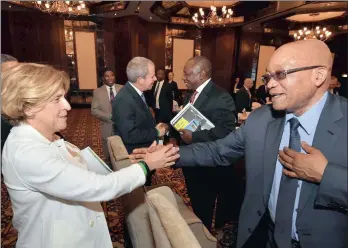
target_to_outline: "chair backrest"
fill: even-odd
[[[143,187],[139,187],[131,192],[122,196],[121,199],[125,216],[126,223],[132,244],[134,248],[142,247],[143,248],[155,248],[155,244],[149,218],[149,212],[148,205],[146,201]],[[132,164],[128,157],[128,153],[123,143],[122,139],[118,136],[112,136],[107,139],[107,143],[113,170],[116,171],[120,170],[129,166]]]
[[[133,248],[153,248],[157,247],[166,248],[178,247],[182,246],[181,242],[177,244],[169,242],[169,237],[173,238],[174,234],[169,236],[163,229],[162,221],[158,215],[158,211],[153,208],[146,196],[145,190],[143,187],[139,187],[131,192],[122,196],[121,199],[125,216],[127,228],[132,242]],[[148,189],[147,194],[150,195],[153,193],[160,194],[166,198],[174,207],[174,208],[179,210],[180,214],[185,220],[201,245],[203,247],[209,248],[216,247],[216,240],[206,229],[201,222],[185,204],[181,198],[168,187],[161,187],[154,189],[160,185],[157,185],[149,188],[153,188],[152,190]],[[128,156],[129,155],[120,137],[118,136],[112,136],[107,139],[108,147],[113,170],[117,171],[127,167],[132,164]],[[197,243],[192,237],[188,239],[188,244]],[[178,227],[178,225],[171,225],[166,231]],[[150,219],[149,208],[151,211],[151,221]],[[154,235],[156,235],[156,243],[155,240]],[[192,247],[196,247],[194,244]]]
[[[163,186],[165,187],[159,187],[147,192],[147,200],[149,204],[149,211],[152,228],[156,245],[156,247],[167,248],[201,248],[201,246],[185,220],[181,214],[175,197],[173,191],[169,187]]]

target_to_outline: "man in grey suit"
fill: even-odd
[[[331,52],[323,42],[316,40],[291,42],[279,48],[272,56],[263,79],[267,85],[274,105],[266,105],[252,112],[241,127],[224,138],[214,142],[198,143],[180,148],[180,158],[176,166],[228,166],[235,159],[245,155],[247,179],[246,193],[240,215],[237,247],[264,247],[259,243],[253,242],[259,223],[267,223],[267,247],[274,248],[300,247],[305,248],[339,248],[348,247],[348,206],[347,123],[348,104],[346,99],[326,93],[330,83],[332,64]],[[138,159],[142,157],[144,152],[152,152],[155,148],[137,150],[131,158]]]
[[[112,115],[112,108],[111,103],[112,101],[123,86],[115,83],[115,76],[112,70],[106,67],[103,71],[103,81],[104,85],[98,88],[93,91],[93,98],[91,106],[91,112],[94,116],[100,120],[100,130],[102,137],[102,143],[104,155],[106,160],[110,159],[109,158],[109,154],[107,144],[107,138],[113,135],[113,125],[111,117]]]

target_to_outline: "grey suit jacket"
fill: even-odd
[[[339,96],[329,95],[318,123],[313,142],[313,146],[319,149],[329,161],[320,184],[303,182],[300,199],[296,225],[302,248],[339,248],[348,247],[348,199],[347,130],[348,126],[347,119],[348,108],[347,100]],[[285,114],[274,111],[268,104],[251,113],[247,120],[241,127],[224,138],[214,142],[204,143],[198,143],[184,147],[180,147],[180,159],[176,166],[227,166],[232,164],[235,159],[245,155],[246,171],[246,192],[240,215],[239,223],[237,247],[242,247],[254,231],[267,209],[279,147],[284,127]]]
[[[112,108],[109,98],[108,92],[105,85],[103,85],[93,91],[93,98],[91,106],[91,113],[101,121],[101,134],[103,139],[105,139],[113,134],[113,130],[112,122],[111,118]],[[118,84],[115,84],[117,94],[120,91],[123,86]]]

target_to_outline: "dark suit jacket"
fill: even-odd
[[[267,101],[266,98],[267,96],[268,98],[268,94],[266,90],[266,86],[264,85],[262,85],[258,87],[256,94],[258,101],[260,104],[265,105]]]
[[[236,109],[237,113],[241,113],[243,110],[244,108],[247,112],[251,112],[252,108],[251,110],[252,103],[251,98],[250,98],[248,93],[244,86],[243,87],[239,89],[236,95]]]
[[[172,88],[171,84],[168,83],[168,81],[164,80],[163,85],[162,85],[159,97],[159,105],[160,109],[156,114],[156,120],[159,122],[169,123],[171,120],[173,116],[172,114],[173,102]],[[155,109],[156,107],[156,96],[154,95],[158,82],[155,83],[153,87],[152,92],[153,97],[152,108]]]
[[[172,95],[174,100],[178,102],[180,93],[180,91],[179,91],[177,83],[174,81],[173,81],[169,83],[171,85],[172,89]]]
[[[348,108],[348,103],[345,98],[329,94],[315,132],[313,146],[319,149],[329,161],[320,184],[303,182],[301,191],[296,226],[302,248],[326,248],[330,247],[343,248],[348,244],[348,187],[347,134],[348,124],[347,120]],[[235,159],[245,155],[246,165],[246,177],[247,183],[245,196],[239,219],[238,238],[237,244],[238,248],[244,245],[255,229],[268,208],[268,203],[271,190],[279,147],[283,132],[285,116],[275,112],[270,105],[266,105],[251,113],[247,120],[241,127],[224,138],[215,142],[194,144],[186,147],[180,147],[180,159],[176,166],[206,166],[217,165],[228,166]]]
[[[153,141],[157,139],[157,131],[155,127],[155,121],[150,112],[148,108],[134,88],[128,82],[120,91],[116,96],[112,104],[112,118],[114,125],[115,130],[115,134],[121,137],[128,152],[130,153],[136,148],[146,147],[150,146]]]
[[[12,127],[13,127],[11,123],[9,123],[2,115],[1,118],[1,152],[3,148],[3,147]]]
[[[235,108],[234,102],[231,96],[224,90],[218,86],[211,80],[206,86],[200,94],[194,104],[195,107],[208,119],[216,126],[209,130],[197,131],[192,133],[192,143],[212,141],[219,139],[224,137],[234,130],[236,121],[234,112]],[[186,103],[189,101],[190,97],[189,97]]]

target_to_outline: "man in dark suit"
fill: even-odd
[[[209,60],[202,56],[197,56],[188,60],[184,68],[184,81],[187,87],[194,92],[188,100],[196,108],[208,119],[216,126],[212,129],[193,132],[189,130],[179,130],[182,141],[186,144],[213,141],[224,137],[235,129],[235,117],[234,112],[235,108],[233,99],[227,92],[216,85],[211,79],[211,72],[212,66]],[[231,181],[222,179],[221,176],[233,173],[233,169],[219,168],[184,168],[183,171],[185,178],[188,193],[195,213],[202,221],[207,228],[211,231],[215,202],[218,196],[218,203],[221,201],[220,196],[223,196],[225,191],[228,187],[227,184]],[[217,218],[221,228],[227,213],[222,210],[218,206],[217,213]],[[218,182],[217,178],[221,179]]]
[[[152,90],[153,90],[153,99],[152,106],[155,112],[156,122],[159,123],[159,122],[170,123],[171,120],[173,116],[172,113],[173,103],[172,88],[171,86],[165,78],[165,72],[162,68],[157,71],[156,78],[157,76],[157,81]]]
[[[266,86],[267,85],[263,84],[259,86],[256,92],[257,100],[261,105],[263,105],[267,104],[267,97],[269,97],[268,91]]]
[[[238,91],[236,95],[236,109],[237,113],[242,113],[245,108],[245,111],[250,112],[252,111],[252,101],[250,89],[253,87],[253,82],[250,78],[246,78],[244,81],[244,85]]]
[[[274,52],[267,68],[267,74],[263,76],[272,97],[273,105],[266,105],[252,112],[245,123],[237,130],[224,138],[215,142],[195,144],[185,147],[180,147],[180,159],[177,166],[197,165],[202,166],[220,165],[227,166],[235,159],[241,156],[246,157],[247,187],[243,205],[240,216],[237,247],[263,247],[260,243],[253,242],[260,223],[266,223],[268,227],[267,247],[276,248],[300,247],[305,248],[345,247],[348,243],[348,177],[347,145],[348,113],[348,103],[346,99],[328,93],[331,69],[333,64],[331,52],[325,43],[317,40],[308,40],[285,44]]]
[[[133,149],[150,145],[160,137],[164,136],[167,127],[162,123],[160,123],[156,126],[155,120],[151,114],[146,102],[143,92],[151,90],[156,79],[155,72],[155,67],[152,61],[146,58],[140,57],[135,57],[127,64],[127,73],[128,81],[125,86],[121,89],[112,102],[112,118],[115,130],[115,134],[121,137],[128,152],[130,153]],[[146,185],[151,185],[151,173],[147,179]]]

